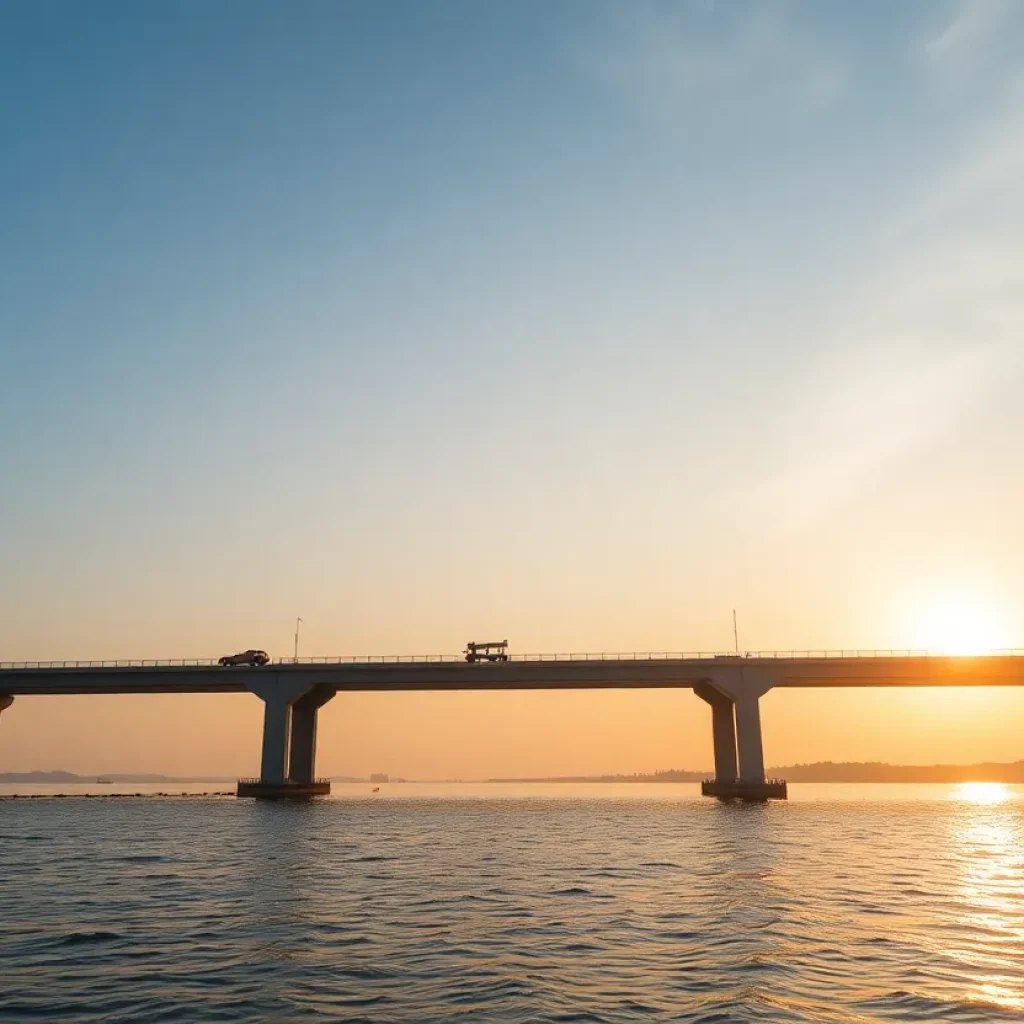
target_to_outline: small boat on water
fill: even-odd
[[[102,777],[98,777],[96,781],[98,785],[99,784],[112,784],[112,780],[108,778]]]

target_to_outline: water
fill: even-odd
[[[793,786],[789,804],[729,806],[699,799],[694,786],[387,786],[340,787],[332,800],[290,806],[205,798],[0,800],[0,1021],[153,1022],[273,1021],[730,1022],[1019,1021],[1024,1013],[1024,791],[1010,787]]]

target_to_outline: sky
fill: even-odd
[[[1024,402],[1024,7],[1009,0],[862,4],[665,2],[176,2],[13,0],[0,14],[0,659],[210,657],[254,646],[288,657],[298,615],[304,655],[457,653],[469,639],[508,638],[512,652],[729,650],[736,608],[742,649],[1024,647]],[[650,770],[711,765],[710,713],[690,692],[574,694],[355,695],[335,699],[321,715],[319,770],[439,778]],[[241,697],[20,698],[0,719],[0,769],[249,773],[258,765],[261,703]],[[762,710],[768,762],[877,759],[914,762],[1024,759],[1024,692],[769,693]]]

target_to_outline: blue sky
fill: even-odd
[[[920,595],[947,591],[993,607],[1020,641],[1021,374],[1024,10],[1012,3],[689,3],[38,3],[7,3],[0,11],[0,480],[0,602],[9,657],[208,655],[256,641],[280,654],[300,613],[316,653],[453,649],[471,632],[514,633],[522,647],[727,647],[737,603],[754,647],[915,643]]]

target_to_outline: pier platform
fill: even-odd
[[[266,782],[259,779],[240,779],[237,785],[237,797],[264,799],[306,799],[318,796],[328,796],[331,791],[330,779],[320,779],[309,782],[286,781],[282,782]]]
[[[759,782],[736,780],[720,782],[714,779],[702,780],[701,789],[702,795],[724,800],[741,800],[749,802],[763,802],[771,799],[788,800],[787,782],[781,779],[769,779]]]

